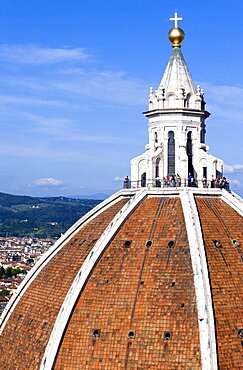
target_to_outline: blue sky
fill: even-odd
[[[210,147],[210,153],[225,160],[225,173],[230,180],[232,189],[243,196],[243,151],[242,147],[243,127],[243,49],[241,44],[243,1],[206,0],[202,3],[194,0],[88,0],[24,0],[5,0],[0,2],[0,123],[1,127],[0,144],[0,191],[17,194],[38,195],[68,195],[91,194],[99,192],[112,193],[120,188],[122,178],[130,172],[130,159],[143,152],[147,139],[147,122],[142,113],[147,107],[149,86],[158,86],[171,52],[171,45],[167,38],[168,31],[173,26],[169,20],[176,8],[184,19],[181,25],[187,35],[182,50],[195,83],[199,83],[204,88],[208,109],[212,115],[207,121],[207,143]]]

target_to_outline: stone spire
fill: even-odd
[[[166,97],[173,93],[178,100],[182,94],[186,98],[190,94],[196,96],[196,89],[191,76],[180,48],[173,48],[171,56],[163,76],[159,86],[159,90],[165,89]]]
[[[175,27],[169,31],[168,37],[172,44],[173,50],[161,81],[157,91],[150,90],[150,109],[177,108],[189,108],[201,110],[205,106],[204,102],[203,91],[198,87],[196,88],[180,48],[185,36],[184,31],[178,27],[178,21],[184,20],[178,16],[176,11],[174,18],[170,18],[171,21],[175,21]]]

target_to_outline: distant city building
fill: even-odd
[[[37,239],[14,237],[0,237],[0,268],[7,269],[7,268],[18,269],[22,271],[16,276],[5,278],[7,277],[0,276],[0,295],[1,300],[0,307],[0,314],[13,293],[17,289],[19,285],[26,275],[27,272],[31,270],[31,269],[41,256],[43,254],[54,244],[54,240],[50,239]],[[5,291],[9,295],[3,296]]]

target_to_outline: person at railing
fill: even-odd
[[[156,187],[161,187],[161,181],[159,176],[158,175],[155,179],[155,183]]]
[[[216,188],[220,188],[220,179],[218,176],[215,181],[215,186]]]
[[[170,180],[170,185],[171,187],[175,187],[176,185],[175,176],[173,175],[171,175]]]
[[[220,188],[223,189],[224,188],[225,189],[230,187],[228,186],[229,184],[227,181],[226,177],[222,177],[224,178],[220,179]]]
[[[163,177],[163,182],[162,183],[164,188],[167,187],[167,181],[165,177]]]
[[[181,186],[181,178],[179,174],[177,174],[176,177],[176,186],[179,187]]]
[[[229,183],[225,177],[224,176],[225,181],[224,182],[224,186],[225,190],[230,191],[229,184]]]
[[[127,175],[124,180],[124,188],[128,188],[127,189],[130,187],[129,184],[129,178]]]
[[[211,184],[211,188],[215,188],[215,180],[213,176],[212,177]]]
[[[219,178],[221,177],[217,177],[215,180],[212,176],[211,184],[211,188],[217,188],[224,189],[228,191],[230,190],[229,187],[229,183],[226,178],[227,177]]]
[[[207,188],[208,187],[207,180],[205,176],[203,176],[202,183],[203,184],[203,188]]]
[[[193,186],[193,182],[194,180],[190,172],[188,175],[188,187],[192,187]]]

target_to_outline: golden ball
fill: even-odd
[[[178,28],[172,28],[169,32],[168,37],[171,42],[172,42],[174,48],[175,47],[180,47],[180,44],[184,41],[185,37],[184,31],[180,28],[176,27]]]

